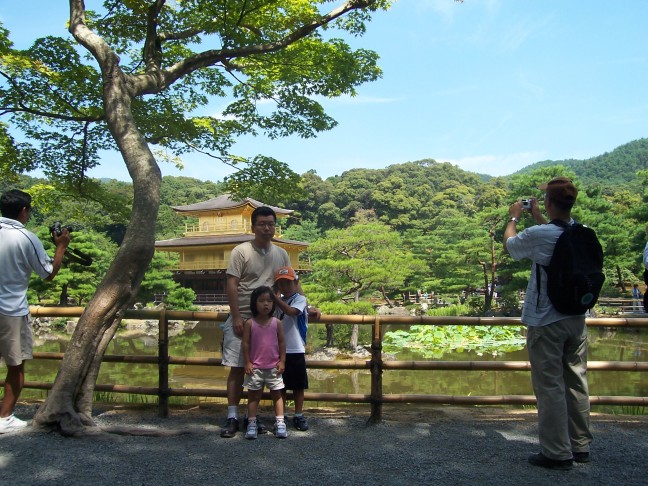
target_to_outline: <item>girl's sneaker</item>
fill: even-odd
[[[265,434],[268,432],[267,428],[263,423],[260,418],[260,416],[257,416],[256,420],[257,424],[257,433],[260,434]],[[249,423],[248,418],[246,415],[244,418],[243,426],[247,431],[248,421]]]
[[[252,440],[257,439],[257,425],[256,421],[251,421],[248,423],[247,430],[245,436],[246,439],[248,439]]]
[[[283,421],[275,423],[275,437],[280,438],[285,438],[288,436],[287,432],[286,423]]]

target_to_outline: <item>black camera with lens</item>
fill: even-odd
[[[85,266],[88,266],[92,265],[93,261],[92,257],[80,250],[72,248],[68,246],[65,252],[63,260],[64,264],[74,263]],[[54,222],[49,228],[50,233],[52,236],[52,241],[56,244],[55,236],[60,237],[66,228],[70,233],[74,231],[74,227],[70,225],[63,225],[59,222]]]
[[[55,236],[61,236],[64,229],[68,229],[68,232],[73,232],[74,228],[73,227],[69,225],[65,226],[63,225],[59,222],[55,222],[49,227],[50,233],[55,234],[57,235]]]
[[[523,210],[524,209],[531,209],[532,199],[530,198],[526,198],[521,200]]]

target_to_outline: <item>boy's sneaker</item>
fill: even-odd
[[[307,431],[309,428],[307,421],[307,420],[303,415],[301,416],[294,416],[293,419],[293,424],[296,430],[301,431]]]
[[[246,439],[250,439],[251,440],[257,439],[257,422],[255,421],[253,422],[249,422],[245,436]]]
[[[275,437],[280,438],[285,438],[289,435],[287,433],[286,423],[282,421],[283,422],[277,422],[275,425]]]
[[[0,434],[8,433],[17,431],[22,430],[28,427],[28,422],[19,419],[12,414],[12,415],[4,418],[0,418]]]
[[[235,436],[239,428],[239,423],[238,419],[234,418],[228,418],[226,425],[221,431],[220,436],[223,438],[231,438]]]

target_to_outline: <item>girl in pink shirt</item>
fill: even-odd
[[[286,351],[283,330],[281,323],[277,318],[273,317],[275,306],[272,289],[266,286],[262,286],[255,289],[251,295],[251,310],[253,317],[245,321],[242,347],[245,364],[245,373],[244,386],[248,391],[248,425],[245,439],[256,439],[258,434],[256,417],[259,403],[262,397],[264,386],[268,386],[274,405],[276,418],[275,429],[275,437],[280,438],[287,438],[287,433],[284,418],[284,405],[281,392],[284,387],[282,376],[285,368]]]

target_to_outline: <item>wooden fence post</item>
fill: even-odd
[[[376,315],[373,326],[373,334],[371,348],[371,359],[370,363],[371,381],[371,394],[370,398],[371,408],[371,414],[368,420],[368,424],[376,424],[381,422],[382,418],[382,406],[383,400],[382,377],[383,370],[382,351],[382,344],[380,324],[380,318]]]
[[[169,417],[169,346],[168,323],[166,315],[166,309],[162,309],[160,313],[158,325],[159,325],[158,358],[159,377],[158,390],[158,413],[160,417],[165,418]]]

